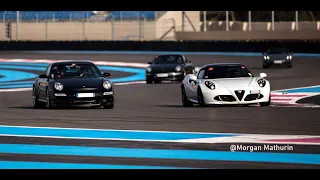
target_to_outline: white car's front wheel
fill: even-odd
[[[203,107],[206,106],[207,106],[204,101],[203,93],[202,92],[200,88],[199,88],[197,92],[198,100],[199,105]]]
[[[269,100],[266,102],[264,102],[260,103],[260,106],[263,107],[270,106],[271,102],[271,95],[269,95]]]
[[[189,107],[193,106],[193,104],[187,97],[185,90],[185,89],[182,85],[181,90],[182,102],[184,107]]]

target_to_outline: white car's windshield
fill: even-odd
[[[203,79],[210,79],[227,78],[232,78],[249,77],[253,77],[253,74],[245,67],[240,65],[238,66],[218,66],[208,67],[205,71]]]

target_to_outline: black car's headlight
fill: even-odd
[[[62,91],[64,86],[63,85],[62,83],[57,82],[54,84],[54,88],[59,91]]]
[[[269,60],[271,58],[268,56],[264,56],[265,61],[266,60]]]
[[[146,70],[147,72],[151,72],[152,71],[151,67],[147,67]]]
[[[292,56],[290,55],[289,54],[286,58],[287,60],[292,59]]]
[[[266,80],[264,79],[259,79],[257,82],[260,87],[265,87],[266,83]]]
[[[204,83],[209,89],[214,90],[215,88],[215,84],[213,82],[209,81],[205,81],[205,83]]]
[[[181,66],[177,65],[179,66],[176,66],[175,70],[178,72],[181,71]]]
[[[104,81],[103,83],[103,87],[108,90],[108,89],[112,88],[112,83],[109,81]]]

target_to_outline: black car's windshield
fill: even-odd
[[[61,64],[53,66],[50,73],[52,78],[79,78],[96,77],[100,77],[102,76],[100,71],[99,70],[95,65],[91,64],[86,64],[82,63],[84,64]]]
[[[270,49],[266,52],[269,54],[287,54],[290,52],[286,49],[280,48],[273,48],[275,49]]]
[[[153,64],[181,64],[183,63],[183,59],[181,55],[162,55],[158,56],[154,59]]]
[[[228,78],[232,78],[249,77],[253,77],[253,74],[244,66],[241,65],[237,66],[218,66],[208,67],[205,71],[203,79],[211,79]]]

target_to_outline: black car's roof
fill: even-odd
[[[73,64],[73,63],[76,64],[95,64],[93,62],[89,61],[60,61],[52,63],[52,65],[60,65]]]

